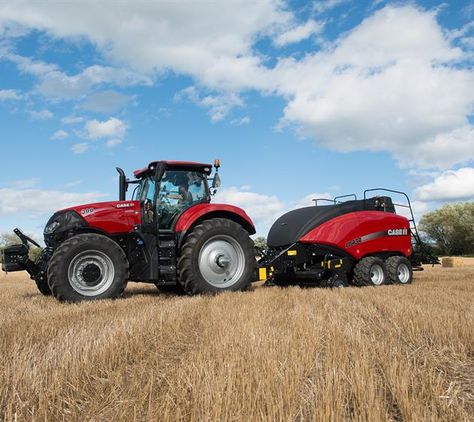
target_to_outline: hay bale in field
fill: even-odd
[[[460,267],[464,266],[464,261],[462,257],[444,257],[446,258],[442,258],[442,267]]]

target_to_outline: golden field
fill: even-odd
[[[474,264],[456,268],[428,268],[422,273],[416,273],[414,285],[334,289],[267,288],[255,287],[251,292],[226,294],[210,297],[184,297],[159,293],[154,286],[130,284],[124,299],[71,305],[41,296],[24,273],[0,275],[0,420],[11,421],[49,420],[82,421],[182,420],[199,421],[299,420],[424,421],[440,420],[461,421],[474,420]]]

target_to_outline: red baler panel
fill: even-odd
[[[141,214],[140,201],[112,201],[110,202],[105,202],[82,205],[70,208],[82,216],[89,226],[100,230],[110,234],[125,233],[132,231],[134,226],[140,224],[141,220]]]
[[[357,259],[379,252],[398,252],[406,256],[411,255],[411,235],[408,220],[404,217],[386,212],[376,211],[361,211],[342,215],[328,221],[313,229],[301,238],[299,242],[322,244],[339,247]]]

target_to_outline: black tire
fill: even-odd
[[[389,279],[391,283],[396,284],[411,284],[413,280],[413,272],[412,267],[410,261],[406,257],[402,256],[394,256],[387,258],[386,263],[387,274]]]
[[[254,244],[247,231],[240,225],[230,220],[223,218],[208,219],[196,226],[187,238],[181,249],[181,255],[178,261],[178,269],[179,281],[185,292],[191,295],[196,294],[215,293],[225,291],[234,291],[247,290],[254,278],[256,263],[254,248]]]
[[[99,234],[88,233],[77,235],[63,242],[55,251],[49,263],[47,275],[49,286],[53,294],[58,300],[74,302],[116,298],[122,294],[127,284],[128,272],[128,262],[125,254],[118,244],[109,238]]]
[[[36,279],[35,280],[36,285],[41,294],[45,296],[51,296],[52,292],[48,284],[48,281],[46,275],[42,276],[41,278],[41,276]]]
[[[353,273],[353,281],[355,285],[362,286],[377,286],[381,285],[386,284],[388,279],[384,261],[380,258],[372,256],[363,258],[355,265]]]

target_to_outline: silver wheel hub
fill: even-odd
[[[242,247],[233,237],[225,235],[217,235],[207,240],[202,247],[200,251],[198,260],[200,273],[207,282],[215,287],[222,288],[227,288],[233,285],[239,281],[245,269],[245,256]]]
[[[76,292],[84,296],[97,296],[108,290],[113,283],[115,274],[115,270],[112,260],[103,252],[95,250],[88,250],[80,253],[73,258],[70,263],[68,269],[68,279],[71,286]]]
[[[404,284],[408,282],[410,277],[410,273],[409,269],[407,265],[403,263],[400,263],[397,269],[397,276],[400,283]]]
[[[382,284],[384,281],[384,274],[383,269],[380,265],[376,264],[371,267],[370,272],[370,279],[372,284],[377,286]]]

